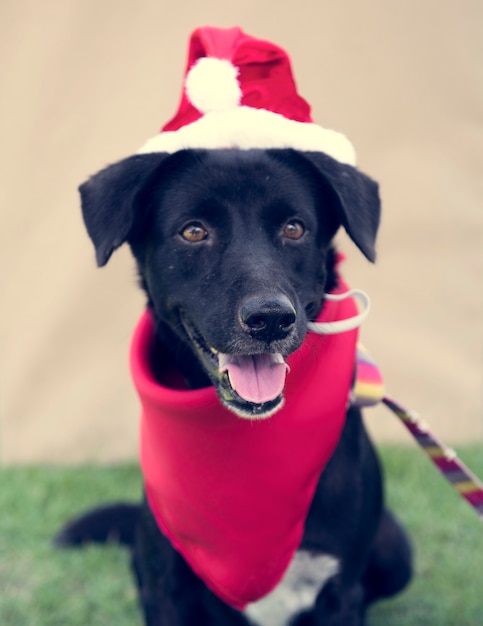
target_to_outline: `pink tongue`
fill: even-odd
[[[219,353],[219,368],[221,372],[227,371],[233,388],[241,398],[249,402],[260,404],[275,399],[282,393],[288,368],[281,355],[271,353],[250,356],[228,355]]]

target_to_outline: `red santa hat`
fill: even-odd
[[[222,149],[284,148],[322,152],[343,163],[355,166],[355,152],[351,143],[343,134],[314,124],[310,114],[310,106],[297,92],[289,57],[285,51],[272,43],[249,36],[237,27],[226,29],[203,27],[194,31],[191,37],[184,87],[178,111],[172,120],[165,124],[160,133],[148,140],[138,153],[166,152],[170,153],[189,148]]]

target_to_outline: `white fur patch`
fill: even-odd
[[[310,123],[305,123],[292,120],[271,111],[242,106],[233,109],[209,112],[195,122],[186,125],[175,131],[165,131],[149,139],[139,150],[137,154],[155,153],[160,152],[173,153],[183,149],[195,148],[202,149],[250,149],[291,148],[296,150],[322,152],[342,163],[356,165],[356,157],[354,147],[344,134]]]
[[[317,596],[328,580],[339,572],[339,560],[329,554],[313,554],[307,551],[298,551],[294,557],[280,584],[268,595],[259,601],[249,605],[245,611],[245,616],[257,626],[287,626],[292,618],[299,612],[309,609],[313,606]]]

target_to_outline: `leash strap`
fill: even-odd
[[[381,402],[398,417],[439,471],[458,493],[472,507],[483,523],[483,484],[465,465],[457,456],[454,450],[448,447],[431,432],[425,422],[419,418],[415,412],[406,409],[398,403],[385,395],[382,376],[377,365],[368,352],[362,345],[358,343],[356,361],[356,373],[349,404],[360,408],[370,406]]]
[[[384,397],[382,401],[401,421],[429,457],[438,470],[457,492],[475,511],[483,523],[483,484],[466,466],[457,456],[456,452],[448,447],[431,432],[425,422],[419,418],[417,414],[406,409],[390,398]]]

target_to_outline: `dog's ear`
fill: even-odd
[[[142,201],[144,192],[156,176],[161,165],[168,155],[164,153],[157,153],[131,156],[98,172],[79,187],[81,198],[83,217],[88,233],[94,244],[98,266],[105,266],[114,250],[126,242],[145,217],[145,207],[146,203]]]
[[[315,168],[333,195],[340,222],[352,240],[366,257],[373,263],[376,257],[375,242],[380,220],[381,205],[377,183],[354,167],[341,163],[322,153],[316,152],[306,152],[301,153]]]

